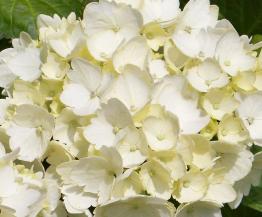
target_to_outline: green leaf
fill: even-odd
[[[256,34],[262,34],[262,0],[211,0],[211,4],[215,4],[219,6],[220,10],[220,16],[225,18],[229,20],[234,26],[240,34],[245,34],[250,36]],[[181,5],[184,6],[188,1],[189,0],[181,0]]]
[[[249,196],[244,199],[243,204],[249,207],[259,211],[262,212],[262,188],[256,187],[254,188],[253,188]]]
[[[257,34],[253,36],[252,39],[252,43],[257,43],[261,41],[262,41],[262,34]]]
[[[11,38],[17,37],[21,31],[29,32],[34,38],[37,37],[36,21],[36,17],[40,14],[52,15],[56,13],[61,16],[66,16],[72,11],[76,12],[77,16],[81,16],[83,10],[88,1],[86,0],[0,0],[0,37]]]
[[[220,6],[220,11],[223,16],[231,21],[236,28],[239,32],[241,34],[245,34],[249,35],[260,34],[262,33],[262,1],[260,0],[212,0],[211,2]]]
[[[262,151],[262,147],[254,145],[252,145],[251,148],[252,153],[254,153],[254,154]],[[258,43],[256,42],[262,41],[262,37],[260,40],[255,41],[253,37],[253,41],[252,39],[253,43]]]
[[[262,179],[260,185],[261,186],[255,187],[254,186],[251,190],[250,194],[246,197],[244,198],[243,203],[244,205],[256,210],[262,212]]]
[[[225,217],[261,217],[261,213],[255,210],[245,206],[241,204],[237,209],[233,210],[228,206],[226,204],[222,209],[222,216]]]

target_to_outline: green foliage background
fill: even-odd
[[[30,33],[35,38],[37,37],[36,26],[36,17],[40,14],[52,15],[55,13],[61,16],[67,16],[72,11],[76,12],[77,15],[81,17],[85,6],[91,0],[0,0],[0,51],[11,46],[10,39],[18,36],[21,31],[25,31]],[[220,18],[226,18],[230,20],[236,28],[240,34],[246,34],[253,37],[253,41],[257,41],[262,40],[262,0],[211,0],[211,4],[217,4],[220,9]],[[260,185],[261,186],[253,188],[249,196],[244,199],[240,207],[236,210],[231,210],[227,205],[222,209],[223,217],[262,217],[262,181]],[[180,0],[182,8],[189,0]]]

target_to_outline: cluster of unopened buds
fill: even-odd
[[[190,0],[182,11],[177,0],[102,0],[87,5],[81,20],[73,13],[66,17],[40,15],[37,21],[39,38],[35,41],[26,33],[21,33],[19,38],[12,41],[13,47],[2,51],[0,55],[0,82],[5,98],[0,100],[0,217],[80,217],[84,216],[107,217],[221,217],[220,208],[227,204],[233,209],[238,207],[243,197],[248,195],[251,187],[259,184],[262,171],[262,152],[255,153],[256,146],[262,146],[262,56],[257,53],[262,44],[252,44],[251,39],[245,35],[240,36],[228,20],[218,20],[218,7],[210,4],[209,0]]]

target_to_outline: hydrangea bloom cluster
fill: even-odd
[[[21,33],[20,38],[12,40],[13,47],[0,52],[0,85],[6,98],[0,100],[0,217],[82,217],[86,216],[109,217],[221,217],[220,208],[226,203],[233,209],[238,207],[243,197],[248,195],[251,187],[259,184],[262,168],[262,152],[252,153],[253,146],[262,146],[262,54],[257,54],[262,43],[252,44],[246,35],[240,36],[228,20],[218,20],[218,7],[210,4],[209,0],[190,0],[182,11],[179,7],[179,0],[101,0],[86,6],[82,20],[73,13],[66,17],[40,15],[37,21],[39,33],[39,40],[32,40],[28,34]]]

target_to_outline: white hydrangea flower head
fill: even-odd
[[[262,173],[262,153],[254,152],[262,143],[262,52],[258,53],[262,43],[253,44],[248,36],[239,34],[228,20],[218,18],[218,7],[210,4],[210,0],[191,0],[181,9],[179,0],[100,0],[88,4],[84,10],[82,19],[73,12],[66,17],[39,15],[37,21],[39,37],[33,40],[27,33],[22,32],[18,38],[12,40],[13,47],[0,51],[0,86],[3,90],[0,104],[0,217],[222,217],[221,208],[227,203],[233,210],[239,206],[244,196],[248,196],[252,186],[258,186]]]

